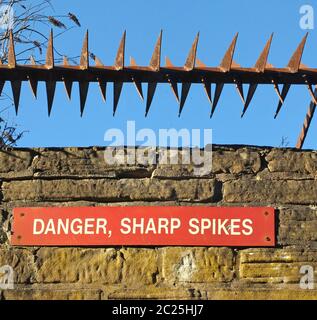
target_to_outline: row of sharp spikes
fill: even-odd
[[[170,59],[166,58],[166,68],[174,68],[174,71],[190,72],[196,69],[196,64],[199,69],[209,69],[197,57],[197,50],[199,39],[199,32],[193,43],[186,61],[183,68],[177,68],[171,63]],[[222,72],[227,73],[236,69],[242,70],[241,66],[235,63],[233,59],[238,37],[238,32],[231,43],[218,69]],[[308,35],[308,32],[301,41],[291,58],[285,72],[296,73],[302,68],[307,68],[301,61]],[[268,59],[273,37],[273,33],[266,44],[253,69],[247,69],[261,74],[265,73],[267,69],[274,70],[272,65],[268,64]],[[209,102],[211,103],[211,117],[213,116],[220,98],[225,83],[217,82],[214,96],[212,99],[211,82],[202,80]],[[160,72],[161,66],[162,30],[158,39],[150,62],[149,67],[139,67],[140,70],[145,71]],[[172,90],[180,106],[179,111],[179,117],[183,109],[191,87],[192,83],[188,82],[182,83],[181,99],[179,97],[177,80],[168,79]],[[242,116],[246,113],[258,86],[258,83],[250,83],[246,99],[244,98],[243,85],[240,81],[235,81],[235,85],[244,105]],[[313,91],[312,86],[309,82],[305,80],[307,87],[312,99],[311,105],[304,124],[302,134],[304,140],[317,104],[317,91]],[[118,50],[114,66],[109,68],[120,71],[125,71],[125,54],[126,32],[124,32]],[[9,35],[8,66],[0,65],[0,68],[16,69],[23,66],[17,65],[13,33],[11,29]],[[80,65],[73,67],[82,70],[90,70],[89,60],[88,31],[87,32],[84,41],[80,59]],[[47,48],[46,61],[44,68],[53,72],[55,67],[53,39],[53,31],[51,30]],[[280,111],[291,86],[291,84],[284,84],[281,92],[278,84],[272,79],[272,83],[279,99],[279,103],[276,111],[275,118],[277,117]],[[56,86],[56,80],[47,80],[46,85],[48,108],[48,114],[51,115]],[[82,80],[78,80],[79,83],[81,115],[83,115],[87,98],[89,86],[89,81]],[[18,113],[20,98],[22,80],[10,80],[11,83],[16,113]],[[148,85],[146,109],[145,115],[147,116],[157,87],[158,82],[149,82]],[[113,115],[115,115],[122,90],[124,81],[114,81],[114,100]],[[34,96],[37,97],[38,80],[29,76],[28,79]],[[72,89],[73,81],[65,78],[63,80],[67,94],[70,100]],[[106,100],[106,81],[98,79],[99,85],[103,99]],[[143,95],[142,82],[132,79],[141,98],[144,99]],[[103,69],[104,66],[100,59],[94,55],[95,66]],[[6,79],[0,80],[0,94],[1,94],[5,83]],[[66,57],[64,57],[63,67],[71,67]],[[138,67],[134,59],[131,57],[131,67]],[[36,66],[35,60],[31,56],[31,66]],[[297,144],[303,144],[303,140]],[[276,69],[277,72],[283,69]]]

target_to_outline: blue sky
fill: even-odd
[[[271,33],[275,33],[269,60],[275,66],[285,67],[305,32],[299,26],[300,15],[299,10],[303,4],[311,4],[317,13],[317,2],[305,0],[241,0],[237,1],[229,0],[101,0],[82,1],[74,0],[63,1],[55,0],[55,14],[74,12],[80,19],[83,28],[74,28],[56,41],[56,47],[66,55],[75,56],[80,54],[85,30],[90,29],[90,48],[107,66],[113,63],[122,33],[126,28],[127,34],[126,58],[133,56],[139,65],[148,65],[159,31],[163,29],[162,61],[166,55],[177,65],[183,65],[195,36],[199,30],[201,35],[198,51],[198,58],[210,66],[217,66],[236,32],[240,33],[235,56],[235,61],[243,66],[253,66]],[[128,120],[135,120],[137,129],[151,128],[157,131],[161,128],[213,129],[213,142],[217,144],[239,144],[279,146],[284,136],[291,147],[295,145],[310,101],[309,93],[305,87],[292,87],[285,104],[277,120],[273,119],[278,100],[272,86],[260,86],[244,119],[239,118],[243,107],[234,86],[226,85],[213,119],[209,118],[210,106],[201,85],[193,85],[181,118],[178,118],[178,105],[168,85],[159,85],[148,118],[144,118],[145,104],[141,102],[133,85],[128,84],[124,86],[116,117],[112,118],[112,107],[113,101],[112,84],[108,85],[107,102],[103,103],[97,85],[91,85],[84,116],[80,118],[78,84],[74,85],[72,102],[68,101],[62,84],[58,84],[51,119],[47,115],[46,97],[44,84],[40,84],[37,101],[33,99],[27,83],[22,88],[21,106],[19,116],[15,117],[13,110],[2,114],[18,125],[19,129],[28,131],[19,143],[20,147],[59,146],[104,146],[104,132],[111,128],[118,128],[125,131]],[[303,58],[303,63],[317,68],[317,32],[311,30]],[[317,118],[313,122],[305,147],[316,148]],[[8,92],[10,88],[7,83],[6,88]]]

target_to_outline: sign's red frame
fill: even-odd
[[[200,206],[176,207],[118,207],[104,206],[102,207],[57,207],[35,208],[14,208],[13,213],[13,234],[11,238],[12,245],[19,246],[219,246],[242,247],[275,247],[275,208],[263,207],[204,207]]]

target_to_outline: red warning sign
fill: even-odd
[[[12,245],[21,246],[146,246],[219,246],[244,247],[270,247],[275,246],[275,212],[273,208],[245,207],[207,207],[196,206],[192,207],[75,207],[25,208],[15,208],[13,214],[14,218],[13,225]]]

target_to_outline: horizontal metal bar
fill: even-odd
[[[16,80],[27,81],[31,78],[37,81],[63,81],[66,79],[70,81],[77,82],[83,81],[94,82],[102,81],[111,82],[119,81],[124,82],[134,82],[133,78],[137,78],[140,83],[145,82],[168,83],[172,80],[181,83],[201,83],[203,78],[207,82],[216,83],[235,84],[237,79],[244,84],[272,84],[272,79],[277,84],[285,84],[306,85],[308,78],[310,84],[317,85],[317,69],[301,70],[296,73],[289,72],[289,69],[268,69],[261,74],[252,68],[234,68],[228,72],[223,72],[218,68],[201,68],[190,71],[186,71],[181,68],[160,68],[159,72],[147,67],[128,67],[121,70],[117,70],[113,67],[90,67],[84,70],[79,67],[63,66],[56,66],[52,69],[42,66],[17,66],[16,68],[0,65],[0,81],[12,81]]]

